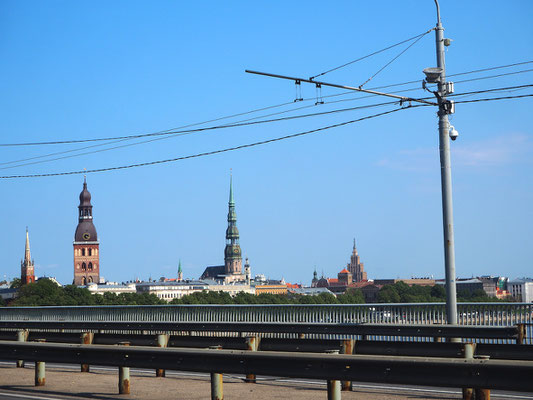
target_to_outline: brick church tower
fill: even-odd
[[[80,202],[79,207],[79,222],[75,232],[75,236],[73,244],[74,248],[74,285],[86,285],[90,283],[99,283],[100,272],[99,267],[99,244],[95,227],[93,221],[91,199],[91,195],[87,188],[86,180],[84,178],[83,189],[79,196]]]
[[[34,262],[31,258],[30,250],[29,237],[28,229],[26,227],[26,235],[25,252],[24,259],[21,263],[21,281],[22,285],[35,282],[34,267]]]
[[[232,179],[230,176],[230,190],[228,208],[229,206],[228,215],[228,227],[226,231],[225,262],[225,268],[224,273],[227,275],[242,274],[242,259],[241,250],[239,242],[239,232],[236,225],[237,219],[235,209],[235,205],[233,193]]]

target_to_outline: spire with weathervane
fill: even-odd
[[[241,249],[239,243],[239,232],[236,225],[237,218],[236,215],[232,181],[232,177],[230,174],[230,190],[228,206],[228,227],[226,231],[225,261],[225,275],[234,274],[242,274],[242,260]]]
[[[25,252],[24,259],[21,263],[21,283],[26,284],[35,282],[34,267],[34,262],[31,258],[29,238],[28,228],[26,226],[26,233]]]

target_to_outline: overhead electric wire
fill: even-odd
[[[344,122],[306,131],[266,140],[232,147],[228,148],[168,159],[114,167],[103,168],[88,170],[61,172],[55,173],[37,174],[0,176],[0,179],[31,178],[71,175],[75,174],[104,172],[153,165],[178,161],[206,156],[262,145],[305,135],[322,131],[381,116],[393,113],[402,110],[420,107],[426,107],[430,105],[418,104],[413,106],[403,107],[364,117],[354,120]],[[480,102],[503,100],[533,97],[533,93],[523,95],[507,96],[492,98],[487,98],[470,100],[456,101],[456,104],[460,104]]]
[[[408,46],[397,55],[391,60],[370,77],[362,84],[358,87],[361,88],[364,86],[369,82],[376,76],[389,66],[402,55],[414,45],[421,39],[425,36],[425,34],[420,36]],[[430,32],[429,30],[426,34]]]
[[[102,152],[144,144],[187,134],[196,133],[194,132],[183,132],[181,133],[176,133],[166,136],[135,143],[128,144],[92,151],[82,153],[39,161],[21,164],[0,168],[0,170],[9,169],[25,166],[49,162]],[[257,121],[257,123],[262,122],[276,122],[284,120],[309,117],[369,108],[397,104],[396,100],[388,102],[380,103],[321,112],[263,121]],[[30,160],[79,151],[89,148],[100,147],[111,143],[106,143],[88,146],[82,148],[69,150],[62,152],[57,152],[25,159],[17,160],[1,163],[0,165],[4,165],[13,164]],[[499,91],[506,91],[519,90],[533,86],[533,85],[521,85],[517,86],[498,88],[461,93],[457,93],[449,96],[470,96],[478,94]],[[330,104],[338,102],[360,100],[364,98],[373,97],[377,95],[369,95],[353,99],[344,99],[331,102]],[[291,110],[281,112],[268,115],[268,116],[315,106],[310,105]],[[420,88],[414,89],[406,89],[394,92],[403,92],[411,90],[421,90]],[[124,141],[128,139],[122,139],[114,142],[115,143]],[[249,121],[247,120],[241,120],[239,123]],[[251,119],[262,118],[260,117],[251,118]],[[426,97],[427,100],[432,97]]]
[[[327,74],[334,71],[355,63],[390,49],[415,39],[421,38],[435,29],[436,28],[431,28],[425,32],[387,47],[369,54],[365,56],[359,58],[348,62],[318,74],[309,78],[309,80],[313,80],[313,79]]]
[[[261,108],[212,119],[196,123],[185,125],[179,127],[151,133],[116,137],[93,138],[61,141],[32,142],[10,143],[0,143],[0,147],[32,146],[41,145],[53,145],[83,143],[89,142],[100,141],[126,140],[159,135],[174,134],[176,130],[204,124],[230,118],[281,107],[295,103],[291,101]],[[506,68],[515,66],[533,63],[533,61],[522,62],[487,68],[447,75],[448,77],[475,73]],[[513,72],[463,80],[454,82],[455,83],[462,83],[524,73],[532,72],[533,69],[527,69]],[[380,86],[370,88],[373,90],[381,89],[418,83],[422,80],[414,80],[405,82]],[[324,98],[336,97],[350,94],[354,94],[353,90],[344,92],[321,96]],[[300,109],[313,107],[315,105],[300,107],[295,109],[282,111],[278,114],[299,110]],[[354,100],[363,99],[378,96],[376,95],[357,96]],[[404,91],[410,91],[422,88],[413,88],[390,93],[400,93]],[[308,101],[315,100],[316,96],[302,99],[302,101]],[[258,119],[255,117],[248,120]],[[350,101],[353,99],[348,99],[345,101]],[[276,115],[276,113],[269,115]]]
[[[533,93],[529,94],[521,95],[509,96],[492,98],[488,98],[478,99],[457,101],[454,103],[459,104],[471,103],[482,102],[500,100],[516,99],[520,98],[533,97]]]
[[[4,176],[0,176],[0,179],[31,178],[43,177],[60,176],[91,173],[112,171],[139,167],[166,163],[207,156],[253,147],[302,136],[323,131],[382,116],[406,109],[418,107],[417,106],[403,107],[364,117],[314,129],[265,140],[236,146],[222,149],[173,158],[120,166],[94,169],[73,171],[52,173],[20,175]]]
[[[169,136],[159,137],[141,142],[133,143],[97,150],[66,156],[50,159],[9,166],[0,168],[0,170],[10,169],[25,166],[38,164],[76,157],[86,155],[98,153],[147,143],[171,138],[177,136],[181,136],[198,132],[184,132],[182,133],[177,133]],[[370,108],[397,104],[397,101],[387,102],[367,105],[333,110],[316,113],[300,115],[269,120],[258,121],[251,123],[243,123],[241,126],[251,125],[263,122],[276,122],[286,120],[316,116],[331,114]],[[22,162],[27,160],[20,160],[18,161],[11,161],[10,163]],[[84,147],[86,148],[100,146],[100,145],[90,146]],[[61,154],[62,152],[52,153],[51,155]],[[64,151],[65,154],[76,150]],[[201,131],[209,130],[209,128],[205,128]],[[41,158],[47,157],[46,155],[38,157]]]

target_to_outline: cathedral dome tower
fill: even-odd
[[[83,189],[79,196],[80,203],[78,207],[79,211],[78,216],[78,224],[75,232],[74,243],[74,284],[79,285],[86,285],[90,283],[99,283],[99,244],[96,229],[93,222],[91,198],[91,195],[87,188],[86,180],[84,178]]]

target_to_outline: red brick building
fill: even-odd
[[[79,207],[79,221],[75,232],[75,236],[73,244],[74,248],[74,285],[86,285],[90,283],[99,283],[100,277],[99,250],[99,244],[95,227],[93,223],[91,195],[87,188],[86,180],[84,178],[83,189],[79,196],[80,202]]]

